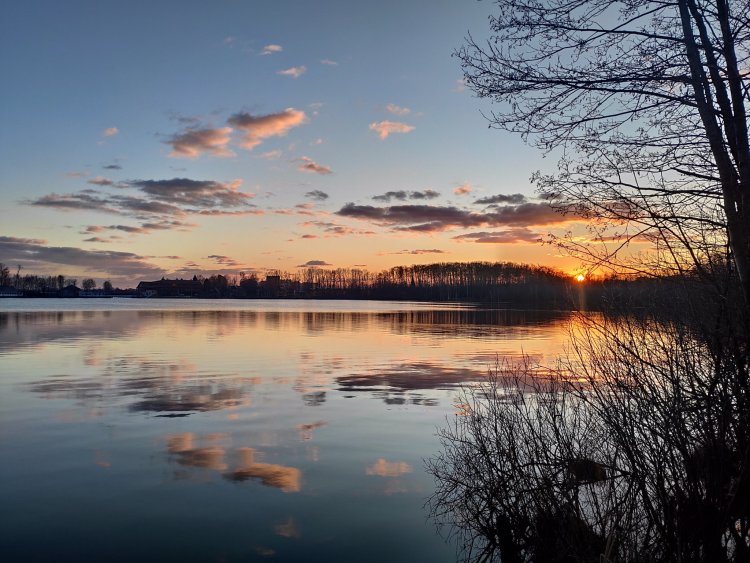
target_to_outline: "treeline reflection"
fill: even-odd
[[[571,317],[571,312],[474,309],[437,309],[390,312],[206,311],[89,311],[0,313],[0,353],[56,341],[72,341],[84,339],[111,340],[129,338],[153,327],[167,323],[183,328],[208,327],[220,336],[251,328],[285,331],[290,330],[313,335],[331,332],[361,332],[375,329],[389,331],[395,334],[411,334],[465,338],[486,338],[493,335],[513,335],[521,337],[538,326],[563,323]]]

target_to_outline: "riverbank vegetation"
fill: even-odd
[[[636,307],[629,291],[613,294],[599,318],[581,316],[572,326],[568,354],[553,366],[499,364],[484,384],[464,390],[458,415],[440,433],[444,450],[428,462],[438,487],[429,504],[435,521],[458,545],[465,561],[626,563],[647,562],[735,562],[750,561],[750,147],[747,116],[750,109],[750,13],[744,0],[680,0],[659,3],[594,0],[496,0],[487,43],[469,38],[457,55],[464,66],[466,83],[479,96],[499,102],[490,124],[519,134],[545,151],[560,150],[558,172],[534,176],[539,192],[561,210],[588,219],[594,243],[558,238],[560,246],[591,264],[635,271],[670,272],[662,291],[651,292],[647,283]],[[625,259],[619,254],[629,240],[648,240],[656,250],[648,259]]]

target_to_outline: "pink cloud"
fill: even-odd
[[[119,133],[119,129],[116,127],[107,127],[109,128],[105,128],[102,132],[102,136],[107,137],[111,137],[116,135]]]
[[[283,51],[283,47],[277,44],[271,44],[264,46],[261,52],[261,55],[271,55]]]
[[[403,123],[386,120],[369,124],[369,129],[378,133],[381,140],[386,139],[391,133],[400,133],[404,134],[413,131],[416,127]]]
[[[453,192],[456,195],[466,195],[470,194],[473,190],[472,185],[467,182],[465,182],[454,189]]]
[[[230,126],[229,127],[215,128],[196,129],[189,128],[182,132],[172,136],[166,143],[172,146],[172,151],[169,156],[174,157],[180,157],[193,159],[198,157],[205,153],[218,157],[228,157],[235,156],[233,152],[226,147],[230,141],[230,135],[233,130]]]
[[[277,74],[294,78],[298,78],[306,73],[307,68],[304,65],[293,67],[277,71]]]
[[[403,116],[407,115],[411,113],[411,109],[406,107],[402,107],[392,103],[388,103],[385,107],[386,111],[394,115]]]
[[[244,136],[241,145],[245,149],[250,150],[262,143],[265,138],[285,135],[293,128],[302,125],[308,119],[304,112],[293,108],[289,108],[278,113],[256,116],[243,112],[236,113],[229,118],[228,122],[244,132]]]
[[[303,156],[295,160],[299,162],[297,169],[303,172],[314,173],[325,175],[332,174],[332,168],[319,164],[315,162],[310,158],[306,156]]]

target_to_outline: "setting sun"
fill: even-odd
[[[586,278],[585,277],[583,274],[579,274],[575,276],[575,279],[579,282],[584,282]]]

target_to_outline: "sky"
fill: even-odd
[[[476,260],[525,262],[575,272],[579,263],[538,239],[580,228],[574,219],[556,214],[536,197],[529,179],[535,170],[553,171],[554,160],[525,145],[519,137],[487,126],[492,105],[464,87],[459,60],[451,55],[469,33],[484,38],[493,4],[471,0],[347,1],[233,0],[127,1],[27,0],[5,4],[0,22],[0,71],[4,78],[0,120],[0,262],[24,272],[89,277],[127,286],[142,280],[219,273],[290,271],[309,266],[378,270],[405,264]]]

